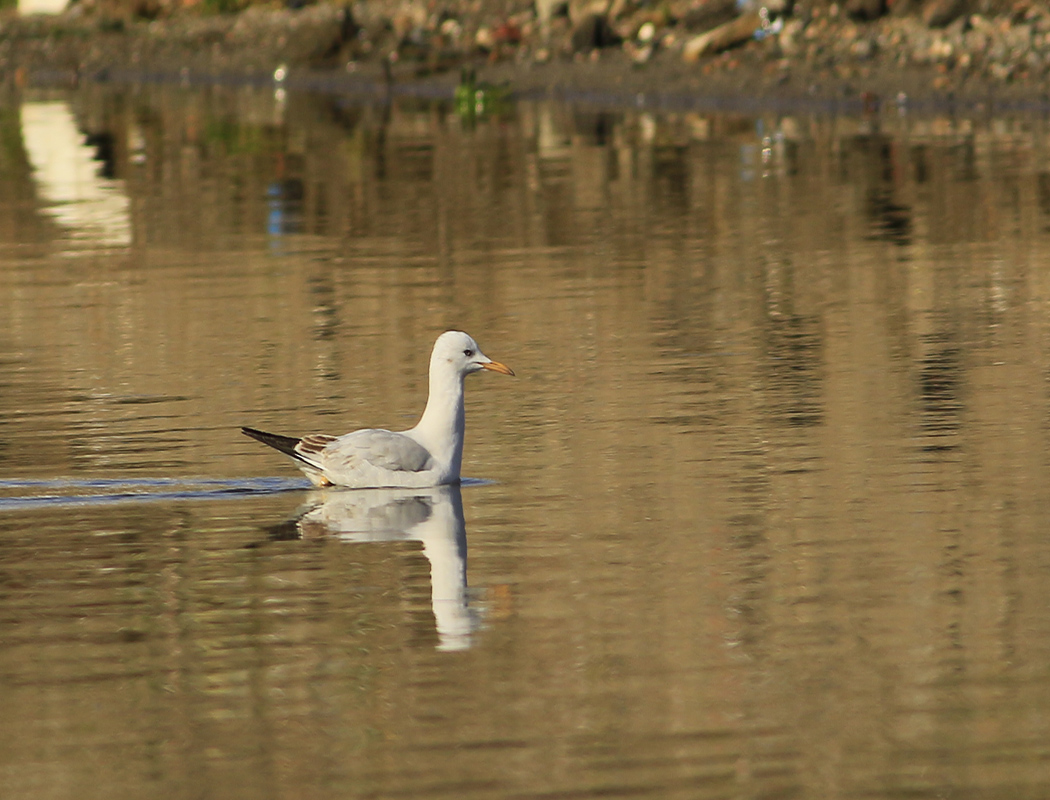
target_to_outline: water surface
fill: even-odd
[[[28,94],[0,109],[0,690],[0,780],[5,798],[781,797],[1044,798],[1050,790],[1050,468],[1047,460],[1050,357],[1050,139],[1043,119],[749,117],[694,113],[669,116],[525,102],[492,119],[464,120],[443,104],[383,103],[235,88],[85,88],[71,94]],[[286,433],[412,426],[424,404],[429,345],[447,327],[463,328],[519,375],[470,378],[465,473],[479,480],[460,489],[386,496],[310,493],[290,462],[236,432],[242,423]]]

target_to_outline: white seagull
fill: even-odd
[[[438,337],[431,355],[429,371],[429,396],[423,415],[416,426],[404,432],[393,432],[382,429],[363,429],[337,437],[315,433],[298,439],[243,427],[242,432],[292,457],[314,485],[360,488],[416,488],[459,483],[465,425],[464,402],[464,378],[483,369],[514,376],[510,368],[485,356],[471,336],[459,331],[449,331]]]

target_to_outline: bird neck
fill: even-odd
[[[457,476],[461,462],[465,425],[463,376],[455,372],[432,367],[430,373],[428,401],[423,414],[415,429],[417,439],[441,462],[451,467]]]

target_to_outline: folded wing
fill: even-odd
[[[304,438],[297,449],[305,455],[315,459],[327,469],[339,471],[356,469],[363,462],[378,468],[394,471],[419,472],[430,468],[433,464],[431,454],[415,440],[403,434],[380,429],[365,429],[336,438],[315,436]]]

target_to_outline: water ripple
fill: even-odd
[[[56,507],[111,504],[134,502],[138,503],[174,500],[207,500],[228,499],[232,496],[259,496],[308,489],[311,483],[302,478],[260,477],[256,478],[211,479],[148,478],[134,479],[108,479],[0,480],[0,493],[19,490],[27,492],[0,497],[0,512],[39,507]]]
[[[0,480],[0,495],[12,494],[0,497],[0,512],[41,507],[48,508],[135,502],[139,503],[178,500],[207,500],[230,499],[237,496],[260,496],[311,489],[312,485],[305,478],[268,477],[219,479],[153,478],[81,479],[16,479]],[[462,487],[491,485],[493,481],[477,478],[462,478]]]

